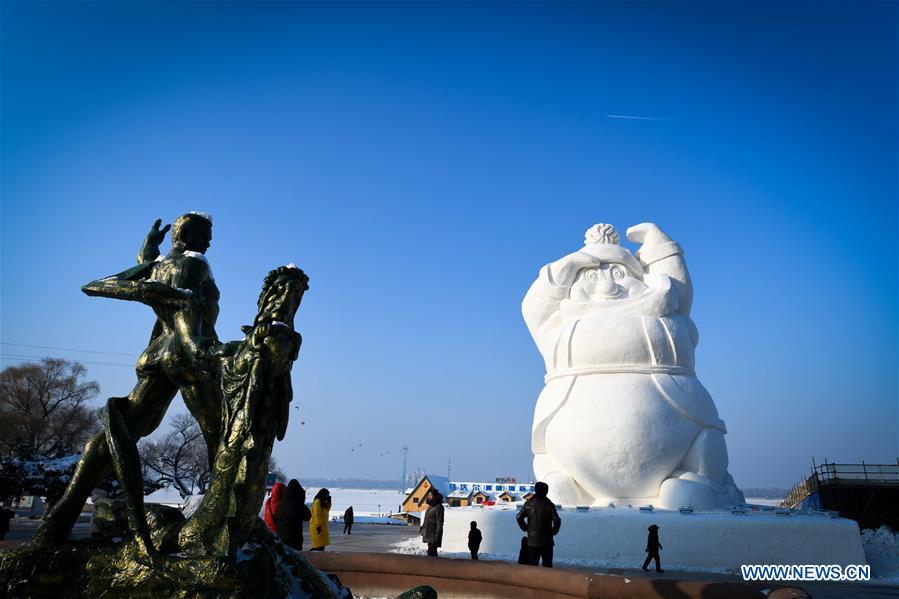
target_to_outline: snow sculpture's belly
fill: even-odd
[[[586,375],[555,381],[544,389],[538,404],[556,404],[557,411],[545,425],[545,449],[560,464],[595,498],[651,498],[658,495],[660,485],[678,466],[696,436],[704,426],[702,414],[717,419],[711,400],[694,377],[677,377],[693,379],[701,392],[691,394],[706,396],[680,399],[693,414],[686,414],[684,406],[672,402],[649,374],[621,373]]]
[[[694,365],[694,348],[689,326],[685,318],[677,313],[663,317],[611,314],[572,320],[564,324],[557,340],[554,351],[547,364],[548,375],[561,374],[571,370],[584,371],[593,368],[604,372],[626,371],[628,367],[640,367],[645,370],[672,368],[691,371]]]

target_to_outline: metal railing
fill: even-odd
[[[859,464],[841,464],[824,462],[820,465],[813,464],[811,475],[801,481],[791,489],[781,505],[785,507],[795,507],[818,490],[820,486],[840,481],[863,481],[867,484],[874,483],[899,483],[899,458],[896,464],[867,464],[863,461]]]

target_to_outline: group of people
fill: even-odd
[[[332,503],[330,492],[325,488],[320,489],[313,500],[311,510],[306,504],[306,491],[295,478],[286,485],[277,481],[264,505],[264,520],[271,531],[279,536],[283,543],[298,550],[303,550],[303,522],[309,522],[312,551],[323,551],[330,543],[329,528],[329,513]],[[553,567],[554,538],[561,530],[561,519],[555,505],[548,497],[549,486],[543,482],[536,482],[533,495],[523,506],[516,517],[519,528],[527,534],[522,538],[518,564]],[[427,509],[421,520],[421,540],[427,544],[427,555],[436,557],[442,542],[444,522],[444,497],[437,489],[431,488],[426,498]],[[642,568],[645,572],[654,559],[657,572],[662,573],[660,558],[659,525],[653,524],[649,528],[646,550],[647,556]],[[476,522],[472,520],[468,537],[468,546],[472,560],[477,560],[483,536]],[[354,517],[352,505],[344,512],[344,534],[351,534]]]
[[[519,528],[527,534],[522,538],[518,564],[552,567],[553,559],[554,538],[561,530],[561,521],[556,506],[548,497],[549,486],[544,482],[536,482],[534,489],[534,496],[527,500],[516,517]],[[426,501],[428,507],[421,521],[421,534],[423,542],[428,546],[427,555],[436,557],[442,541],[444,518],[443,495],[436,489],[432,488],[429,492]],[[659,526],[654,524],[649,527],[646,550],[647,557],[642,567],[646,572],[651,561],[655,560],[656,572],[662,573],[659,551],[662,547],[658,537]],[[483,536],[475,521],[471,521],[468,539],[468,546],[472,560],[478,560],[478,555]]]
[[[325,488],[320,489],[313,500],[311,510],[306,504],[306,491],[296,479],[292,479],[286,486],[280,482],[276,482],[272,488],[271,494],[264,504],[264,520],[271,532],[278,535],[283,543],[297,550],[302,550],[303,542],[303,522],[309,522],[311,549],[315,551],[323,551],[330,542],[328,523],[332,500],[329,490]]]
[[[561,521],[555,506],[548,497],[548,485],[542,481],[535,484],[535,495],[526,502],[517,516],[518,526],[528,535],[522,539],[522,550],[519,557],[519,563],[537,565],[542,561],[544,566],[552,568],[553,538],[560,531]],[[443,496],[437,489],[431,488],[425,501],[428,507],[421,520],[421,533],[422,541],[427,544],[427,555],[436,557],[438,549],[442,543],[444,516]],[[483,539],[481,530],[477,528],[477,522],[471,521],[468,539],[468,546],[472,560],[477,560],[480,546]]]

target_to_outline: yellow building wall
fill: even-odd
[[[403,511],[410,512],[423,512],[427,507],[425,500],[427,494],[431,487],[430,481],[424,479],[413,491],[402,504]]]

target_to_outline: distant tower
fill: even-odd
[[[403,461],[403,468],[400,489],[398,490],[402,493],[406,489],[407,481],[406,479],[407,475],[407,461],[408,449],[407,445],[402,447]]]
[[[447,480],[451,480],[451,457],[452,456],[448,457]]]

